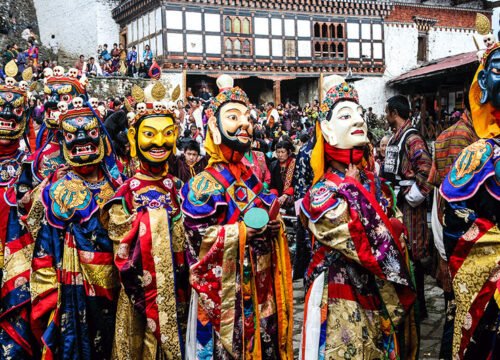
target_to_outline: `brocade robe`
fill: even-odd
[[[399,235],[393,228],[392,221],[387,217],[381,204],[384,198],[381,193],[379,182],[369,173],[362,173],[363,185],[351,177],[343,178],[329,170],[306,194],[301,207],[313,239],[313,255],[304,279],[307,287],[300,359],[397,359],[400,354],[397,329],[405,315],[411,310],[415,295],[405,252],[401,247]],[[415,355],[408,354],[403,358],[410,359]]]
[[[37,353],[37,348],[31,333],[29,321],[30,305],[30,290],[29,283],[31,259],[34,245],[31,237],[24,226],[20,223],[17,210],[15,185],[21,170],[21,164],[27,154],[18,150],[14,155],[0,160],[0,214],[0,266],[0,278],[1,282],[0,299],[0,359],[32,359]]]
[[[182,210],[185,216],[187,246],[190,265],[190,280],[193,291],[190,308],[187,337],[187,356],[191,359],[292,359],[293,301],[290,262],[287,242],[282,225],[279,237],[266,236],[262,239],[247,240],[243,217],[246,211],[252,207],[268,208],[276,197],[267,191],[254,173],[247,170],[238,182],[224,163],[216,163],[192,179],[182,189]]]
[[[500,312],[500,232],[499,228],[500,212],[500,139],[480,139],[463,150],[455,162],[440,188],[441,195],[447,201],[444,213],[444,242],[448,258],[456,304],[456,309],[452,350],[454,358],[479,359],[496,359],[500,357],[500,328],[499,324]]]
[[[31,289],[32,311],[31,318],[33,333],[43,348],[43,359],[110,359],[114,332],[116,307],[119,282],[113,262],[113,248],[107,232],[99,220],[100,209],[114,194],[114,188],[105,177],[97,182],[89,182],[82,179],[74,171],[69,171],[63,178],[48,185],[41,190],[41,196],[32,206],[27,221],[35,241],[34,253],[31,268]]]
[[[32,192],[44,179],[51,176],[65,161],[58,141],[52,140],[26,158],[22,165],[22,169],[17,184],[17,198],[21,207],[20,210],[23,215],[29,211],[32,203],[39,195],[37,191]],[[26,203],[20,202],[27,193],[32,194],[31,199],[24,198]]]
[[[139,171],[119,188],[114,198],[108,203],[109,213],[109,236],[114,242],[115,262],[119,270],[122,287],[119,295],[113,354],[113,359],[182,359],[184,354],[185,337],[189,294],[189,275],[184,248],[185,240],[181,214],[174,179],[171,175],[158,179]]]

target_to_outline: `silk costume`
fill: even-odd
[[[69,140],[65,137],[65,161],[72,167],[63,177],[45,186],[31,208],[27,220],[35,245],[31,269],[31,295],[32,307],[31,322],[33,333],[42,347],[42,359],[110,359],[114,331],[118,286],[118,275],[113,263],[113,253],[112,242],[100,219],[101,208],[114,194],[121,181],[121,176],[117,169],[116,160],[109,146],[110,141],[106,133],[98,132],[99,147],[94,164],[90,163],[81,168],[67,156],[75,152],[66,149]],[[68,128],[95,134],[97,130],[103,131],[103,126],[98,116],[90,109],[69,110],[62,122],[72,120]],[[81,174],[89,167],[97,169],[98,180],[88,182]]]
[[[181,211],[178,201],[177,179],[167,173],[168,169],[167,163],[155,164],[139,158],[141,164],[135,175],[126,181],[108,203],[106,212],[109,208],[109,234],[114,243],[115,263],[120,274],[121,288],[119,297],[113,353],[113,359],[129,359],[131,355],[138,359],[183,359],[184,355],[189,293],[189,270],[185,255],[185,237]],[[174,116],[168,112],[151,112],[135,116],[138,122],[148,117],[160,123],[158,116]],[[171,124],[175,126],[173,118]],[[132,125],[137,129],[139,125]]]
[[[413,344],[402,344],[402,324],[410,316],[415,297],[414,285],[409,266],[408,255],[401,245],[401,237],[404,233],[402,223],[388,216],[390,202],[383,192],[382,184],[374,174],[364,168],[360,169],[360,182],[332,168],[329,162],[335,160],[345,165],[362,163],[363,149],[338,149],[326,142],[318,121],[310,159],[313,176],[313,185],[306,193],[301,205],[301,215],[311,234],[312,244],[312,256],[305,275],[306,297],[304,309],[304,321],[299,359],[416,359],[417,349],[414,337]],[[357,93],[351,85],[340,83],[328,89],[322,108],[321,121],[326,122],[336,104],[349,101],[358,103]],[[408,331],[417,331],[411,325]]]
[[[215,145],[212,129],[207,134],[205,149],[210,156],[209,167],[186,183],[182,190],[184,221],[190,270],[190,280],[193,291],[188,322],[187,345],[188,357],[194,359],[212,358],[217,359],[292,359],[293,301],[290,262],[286,237],[283,224],[277,238],[266,234],[263,239],[246,240],[246,224],[242,220],[246,211],[253,207],[268,209],[276,197],[267,191],[253,172],[239,161],[229,160],[222,151],[222,145]],[[228,86],[211,102],[218,107],[225,103],[235,101],[247,104],[246,96],[241,89]],[[244,154],[232,151],[240,159]]]
[[[2,215],[0,219],[0,279],[1,283],[0,294],[0,359],[32,359],[37,353],[37,347],[35,346],[29,323],[30,305],[30,288],[29,283],[30,265],[33,248],[33,242],[26,229],[20,222],[16,200],[16,190],[15,186],[19,176],[23,160],[28,156],[26,152],[19,150],[19,140],[26,126],[26,119],[27,97],[26,92],[15,86],[11,87],[0,85],[0,139],[12,141],[9,145],[0,145],[0,211]],[[10,127],[6,122],[11,122],[15,126]],[[14,129],[18,129],[19,134],[14,134]]]
[[[456,309],[452,350],[453,357],[459,359],[496,358],[500,356],[499,336],[500,298],[499,286],[500,272],[500,234],[498,222],[500,218],[499,202],[500,198],[500,161],[500,131],[498,111],[497,90],[498,85],[496,63],[500,55],[500,43],[496,43],[484,52],[469,92],[469,98],[474,129],[480,139],[463,150],[456,160],[440,188],[441,195],[447,201],[444,211],[444,234],[443,238],[448,258],[456,304]]]

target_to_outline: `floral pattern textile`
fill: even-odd
[[[377,189],[373,176],[367,176],[370,192],[356,180],[349,178],[343,179],[331,172],[327,172],[321,180],[313,186],[304,199],[302,206],[303,213],[309,221],[309,228],[314,238],[313,255],[305,280],[308,290],[306,298],[301,356],[306,360],[309,354],[316,353],[319,358],[330,359],[364,359],[395,358],[399,356],[397,327],[411,310],[415,299],[414,287],[405,255],[391,221],[386,215],[374,196]],[[314,337],[315,328],[320,331],[317,347],[309,346],[310,337]]]

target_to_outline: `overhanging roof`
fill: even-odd
[[[425,64],[419,67],[409,71],[389,81],[388,84],[392,86],[397,85],[401,85],[440,75],[455,71],[461,71],[466,67],[471,66],[478,62],[477,58],[476,51],[471,51],[473,52],[464,53],[439,59],[433,61]]]

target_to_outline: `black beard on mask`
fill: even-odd
[[[223,144],[229,148],[241,153],[245,153],[251,148],[252,138],[251,138],[245,143],[239,141],[237,137],[241,131],[241,129],[237,129],[235,133],[227,132],[223,128],[222,123],[220,117],[220,112],[217,115],[217,125],[219,129],[221,136],[221,140],[222,144]]]

